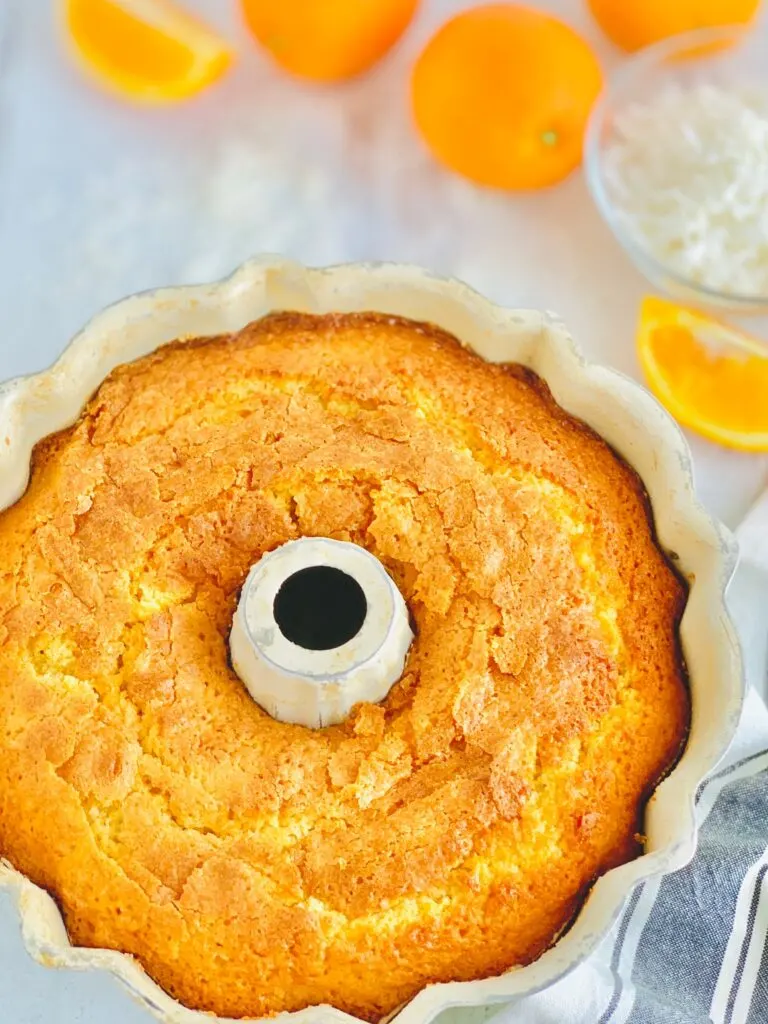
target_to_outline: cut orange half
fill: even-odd
[[[168,0],[60,0],[66,32],[76,59],[102,86],[138,102],[156,104],[176,102],[192,96],[219,78],[232,62],[232,51],[215,32]]]
[[[649,387],[670,413],[681,423],[705,437],[728,447],[749,451],[768,451],[768,345],[698,311],[655,297],[648,297],[642,302],[637,340],[638,356]]]

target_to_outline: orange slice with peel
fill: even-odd
[[[768,345],[701,312],[655,297],[648,297],[642,302],[637,339],[638,355],[648,386],[665,407],[679,422],[705,437],[728,447],[748,451],[768,451]]]
[[[219,78],[232,62],[232,52],[225,41],[203,23],[168,0],[60,0],[67,35],[77,62],[107,89],[141,103],[156,104],[176,102],[192,96]]]

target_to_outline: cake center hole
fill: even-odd
[[[273,611],[278,627],[288,640],[305,649],[318,651],[336,648],[351,640],[362,627],[367,611],[366,597],[359,583],[351,576],[335,567],[313,566],[298,571],[287,578],[282,584],[274,600]]]

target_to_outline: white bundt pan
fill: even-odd
[[[0,385],[0,509],[18,500],[27,485],[31,449],[39,439],[74,422],[89,396],[116,365],[135,359],[176,338],[232,332],[271,311],[377,311],[435,323],[491,362],[519,361],[545,378],[558,404],[593,427],[639,472],[651,498],[659,541],[692,585],[680,631],[690,675],[693,715],[689,741],[683,758],[650,798],[645,819],[646,846],[644,855],[599,877],[573,925],[535,963],[486,980],[429,985],[394,1015],[398,1024],[425,1024],[445,1008],[500,1003],[546,987],[588,956],[608,931],[633,887],[643,880],[681,868],[692,857],[696,844],[694,798],[698,785],[724,754],[735,732],[744,694],[740,650],[725,606],[725,591],[736,564],[736,545],[730,534],[707,514],[694,493],[690,452],[682,433],[652,396],[621,374],[586,362],[564,327],[547,313],[500,309],[460,282],[436,278],[417,268],[393,265],[352,265],[312,270],[282,259],[266,257],[249,262],[221,283],[161,290],[130,297],[96,316],[48,371]],[[167,1024],[206,1024],[211,1016],[184,1008],[162,991],[132,958],[118,952],[71,947],[55,901],[8,865],[0,863],[0,884],[16,894],[26,948],[37,961],[53,967],[111,970],[151,1012]],[[277,1017],[292,1024],[355,1024],[356,1018],[327,1005]]]

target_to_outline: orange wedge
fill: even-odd
[[[138,102],[152,104],[172,103],[191,97],[220,77],[232,62],[232,53],[225,41],[212,30],[168,0],[60,0],[66,29],[75,58],[102,86]]]
[[[728,447],[748,451],[768,451],[768,345],[698,311],[655,297],[648,297],[642,302],[637,340],[638,356],[649,387],[665,407],[679,422],[707,438]]]

